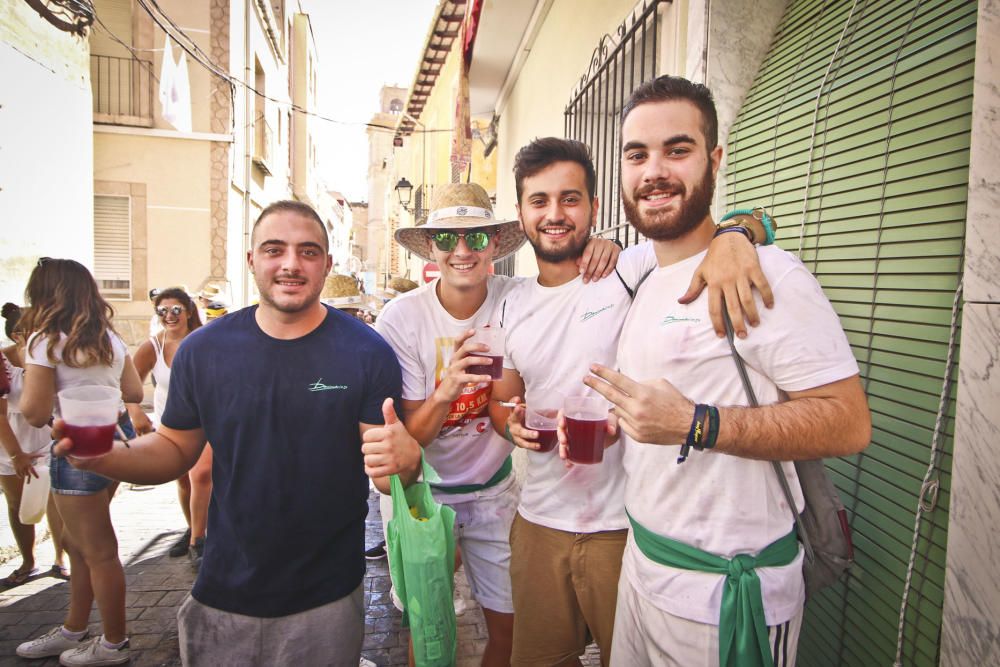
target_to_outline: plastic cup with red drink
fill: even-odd
[[[537,452],[549,452],[555,449],[557,442],[558,413],[564,402],[564,396],[557,392],[548,391],[543,394],[539,392],[532,395],[525,409],[525,427],[538,433],[536,440],[540,446]]]
[[[568,447],[567,457],[571,462],[581,464],[591,464],[603,462],[604,446],[608,420],[608,404],[602,397],[586,396],[568,396],[564,403],[564,414]]]
[[[63,435],[74,443],[70,455],[79,458],[94,458],[106,454],[111,450],[118,417],[118,410],[121,400],[121,393],[118,388],[93,385],[86,385],[64,389],[58,393],[61,419],[65,422]]]
[[[481,343],[488,346],[488,352],[474,352],[472,356],[490,359],[490,363],[471,365],[466,369],[468,373],[474,375],[489,375],[492,380],[501,380],[503,372],[503,361],[505,346],[504,329],[493,327],[478,327],[470,340],[475,343]]]

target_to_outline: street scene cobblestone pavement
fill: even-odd
[[[149,488],[122,484],[112,504],[112,517],[119,540],[119,552],[126,572],[126,600],[132,658],[131,665],[142,667],[181,665],[177,642],[176,611],[193,584],[194,573],[187,557],[171,558],[166,553],[185,527],[173,483]],[[58,666],[58,658],[27,660],[15,656],[16,645],[40,635],[63,621],[69,598],[68,582],[43,574],[18,587],[0,591],[0,666],[27,665],[46,667]],[[389,568],[384,560],[368,562],[368,571],[365,577],[366,631],[363,656],[380,667],[406,666],[408,631],[401,628],[401,615],[391,603]],[[456,576],[457,589],[464,599],[466,611],[458,617],[457,667],[472,667],[479,664],[487,637],[482,612],[472,598],[462,570]],[[373,546],[383,538],[376,492],[369,499],[370,512],[367,520],[366,546]],[[8,530],[5,526],[0,560],[10,558],[0,565],[4,574],[19,565]],[[36,560],[43,573],[52,565],[52,542],[46,538],[36,545]],[[591,645],[582,660],[585,667],[600,665],[595,646]],[[91,616],[91,632],[100,631],[96,607]],[[44,522],[38,526],[40,536],[45,533]]]

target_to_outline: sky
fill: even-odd
[[[297,0],[302,10],[310,16],[318,53],[317,112],[325,116],[350,123],[340,124],[319,121],[321,146],[319,156],[328,186],[345,194],[349,201],[366,201],[368,197],[367,184],[368,143],[364,125],[378,110],[380,88],[387,84],[410,88],[437,0]]]

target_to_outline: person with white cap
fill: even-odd
[[[508,535],[517,502],[511,458],[512,445],[491,429],[487,407],[491,392],[490,377],[469,372],[470,366],[490,361],[475,355],[486,347],[469,341],[474,328],[488,324],[505,291],[519,280],[489,274],[492,263],[513,254],[526,240],[517,220],[497,220],[488,193],[478,184],[445,184],[437,188],[428,218],[422,226],[398,229],[394,238],[420,258],[438,263],[441,273],[439,279],[392,300],[377,319],[376,328],[395,350],[403,370],[403,420],[411,434],[424,446],[425,456],[442,481],[434,487],[435,498],[456,510],[455,533],[472,591],[483,610],[489,636],[482,664],[509,664],[513,613],[510,584]],[[587,280],[609,274],[620,249],[608,241],[596,241],[580,265]],[[381,491],[388,492],[388,480],[375,480]]]

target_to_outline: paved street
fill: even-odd
[[[179,535],[183,523],[173,484],[156,487],[142,487],[135,489],[122,485],[112,505],[114,523],[119,537],[121,558],[125,567],[127,588],[127,613],[133,658],[131,664],[138,666],[179,665],[176,626],[176,610],[193,583],[194,575],[187,558],[169,558],[165,552]],[[68,583],[48,576],[39,576],[22,586],[0,592],[0,665],[30,665],[45,667],[57,665],[59,660],[27,661],[14,656],[14,649],[20,643],[41,634],[62,621],[68,604]],[[401,615],[392,605],[389,595],[390,582],[385,560],[370,563],[365,580],[367,616],[364,656],[381,666],[405,665],[407,633],[399,628]],[[467,601],[468,610],[459,618],[458,665],[477,665],[485,643],[485,628],[481,612],[475,602]],[[369,545],[382,538],[377,499],[373,495],[368,523]],[[36,549],[39,566],[46,569],[52,562],[51,540],[46,539]],[[0,566],[3,577],[19,563],[14,559]],[[460,574],[460,591],[469,596],[468,586]],[[98,631],[96,609],[92,615],[91,631]],[[12,541],[5,525],[2,543],[6,545]],[[6,548],[3,553],[8,557],[12,551]]]
[[[177,645],[176,610],[193,583],[194,576],[187,558],[169,558],[165,552],[179,535],[183,523],[173,484],[156,487],[131,488],[122,484],[112,505],[113,520],[117,529],[127,585],[127,613],[133,658],[131,664],[138,667],[180,665]],[[38,576],[25,585],[0,592],[0,666],[14,665],[55,666],[59,660],[27,661],[14,656],[14,649],[19,643],[39,635],[63,620],[68,601],[68,583],[48,576]],[[384,561],[370,562],[365,580],[367,615],[364,656],[381,667],[406,665],[407,632],[400,629],[401,614],[392,606],[389,593],[390,583],[387,565]],[[471,597],[462,572],[457,577],[459,589],[466,601],[467,611],[458,618],[458,666],[463,667],[478,665],[485,643],[486,632],[482,613]],[[369,502],[371,509],[368,520],[368,545],[376,544],[382,537],[377,498],[373,495]],[[46,569],[52,564],[51,540],[45,539],[36,549],[39,567]],[[14,559],[0,565],[0,576],[4,576],[19,563]],[[9,531],[4,525],[0,543],[7,546],[11,541]],[[585,664],[598,664],[592,646]],[[93,611],[91,631],[98,631],[97,612]],[[3,549],[4,557],[10,557],[12,549]]]

